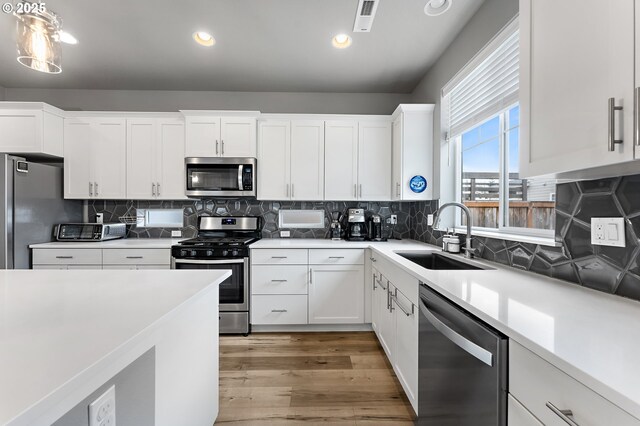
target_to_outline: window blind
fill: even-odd
[[[443,90],[443,97],[447,97],[448,113],[449,135],[453,138],[477,124],[490,118],[494,115],[518,101],[519,69],[519,33],[516,19],[516,25],[510,25],[485,47]]]

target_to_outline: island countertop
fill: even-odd
[[[63,271],[37,271],[5,270],[0,273],[0,424],[38,424],[44,421],[53,422],[83,397],[89,394],[99,382],[123,367],[128,353],[139,352],[130,350],[137,346],[154,346],[152,332],[178,312],[197,302],[204,295],[215,294],[216,319],[218,284],[231,275],[229,271],[95,271],[85,270]]]

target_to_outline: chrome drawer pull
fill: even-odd
[[[555,405],[548,401],[545,405],[561,419],[569,425],[574,426],[580,426],[571,418],[573,414],[571,410],[566,409],[562,410],[556,407]]]
[[[396,291],[394,295],[393,294],[392,299],[396,304],[402,311],[407,317],[413,315],[414,313],[414,306],[415,306],[412,302],[411,307],[411,312],[408,312],[399,302],[397,296],[397,288]]]
[[[608,151],[615,151],[615,144],[622,144],[623,140],[619,140],[615,138],[615,111],[619,111],[623,110],[623,106],[615,106],[615,98],[609,98],[608,101]]]
[[[370,257],[370,259],[372,262],[376,262],[377,261],[374,257]]]
[[[73,259],[73,256],[56,256],[57,259]]]
[[[142,256],[126,256],[127,259],[141,259],[144,257]]]
[[[288,311],[285,309],[275,309],[270,311],[273,313],[285,313]]]
[[[329,256],[329,259],[344,259],[344,256]]]
[[[277,283],[281,283],[289,281],[287,280],[271,280],[271,282]]]
[[[270,258],[275,259],[287,259],[287,256],[273,256]]]

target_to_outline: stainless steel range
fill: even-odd
[[[223,282],[220,286],[220,334],[248,334],[250,330],[249,308],[250,292],[249,249],[250,244],[260,239],[261,222],[259,217],[198,217],[198,237],[188,240],[182,241],[177,245],[172,246],[172,269],[206,269],[213,270],[228,269],[232,270],[232,276]]]

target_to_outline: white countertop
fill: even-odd
[[[148,332],[163,323],[175,313],[198,300],[198,295],[218,290],[218,284],[230,275],[230,271],[127,271],[77,270],[63,271],[1,270],[0,275],[0,425],[12,422],[23,424],[30,411],[76,404],[69,399],[71,391],[86,385],[98,368],[123,356],[125,348],[141,345],[143,339],[149,339]]]
[[[29,248],[64,249],[92,248],[101,249],[169,249],[172,245],[176,244],[188,238],[132,238],[130,239],[119,239],[100,242],[52,242],[35,244],[31,244]]]
[[[297,239],[263,239],[252,245],[252,249],[271,248],[373,248],[375,253],[384,256],[393,263],[470,312],[625,410],[640,419],[640,363],[637,358],[640,353],[640,302],[635,301],[593,290],[563,281],[481,260],[473,261],[492,270],[429,270],[399,256],[395,252],[432,250],[439,251],[438,247],[409,240],[381,242],[356,242]],[[463,260],[462,255],[450,255]]]

